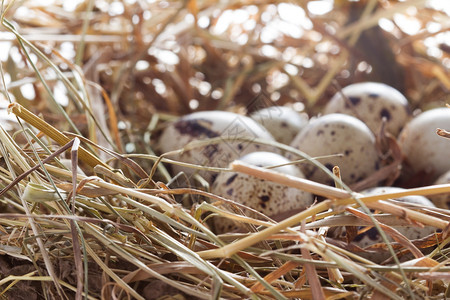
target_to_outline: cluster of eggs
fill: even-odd
[[[159,140],[158,147],[162,154],[185,147],[189,142],[214,138],[214,143],[199,143],[198,147],[178,152],[172,158],[183,162],[212,167],[227,167],[232,160],[240,159],[247,163],[262,167],[285,165],[294,160],[302,159],[291,152],[284,153],[270,142],[275,141],[289,145],[312,157],[317,157],[321,164],[331,170],[335,165],[340,167],[342,181],[349,185],[362,181],[378,170],[382,165],[376,141],[376,135],[383,129],[389,136],[396,137],[404,158],[403,166],[410,173],[443,183],[450,182],[450,160],[446,159],[447,147],[450,141],[437,135],[436,128],[450,128],[450,108],[436,108],[421,113],[413,117],[410,111],[407,100],[398,90],[381,83],[368,82],[353,84],[344,88],[331,98],[323,110],[323,114],[310,119],[305,113],[301,114],[289,107],[280,106],[268,107],[253,113],[248,117],[229,112],[219,111],[206,111],[193,113],[182,117],[165,128]],[[188,175],[198,173],[211,183],[211,192],[238,202],[269,216],[273,216],[308,207],[313,203],[313,196],[305,192],[240,174],[227,172],[218,173],[173,165],[174,173],[184,172]],[[324,184],[333,185],[334,181],[328,174],[314,164],[307,162],[274,169],[276,171],[312,180]],[[221,218],[216,224],[216,231],[220,233],[232,231],[240,226]],[[446,195],[431,199],[437,206],[446,208],[450,197]],[[359,246],[369,244],[360,238]],[[428,206],[433,206],[433,202],[422,202]],[[418,235],[414,231],[412,239]]]

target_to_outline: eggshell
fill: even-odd
[[[230,199],[254,209],[269,216],[273,216],[287,212],[303,210],[312,204],[313,199],[311,194],[300,190],[264,180],[249,175],[232,172],[223,172],[218,175],[211,188],[211,192],[217,195]],[[253,152],[240,158],[241,161],[261,167],[279,165],[289,163],[289,160],[278,154],[267,152]],[[223,233],[230,232],[242,227],[230,219],[217,217],[215,224],[216,233]],[[272,169],[275,171],[294,176],[304,178],[302,173],[295,165],[286,165]],[[245,211],[246,215],[252,217],[257,217],[254,213]]]
[[[450,160],[448,157],[450,146],[450,139],[441,137],[436,134],[436,129],[438,128],[450,130],[450,108],[437,108],[423,112],[409,122],[402,131],[399,137],[399,144],[404,156],[407,169],[412,174],[421,173],[426,174],[430,182],[434,181],[441,175],[450,169]],[[424,185],[429,182],[423,182]]]
[[[289,107],[283,106],[272,106],[256,111],[250,115],[251,118],[263,126],[270,132],[277,141],[288,145],[293,139],[308,123],[308,115],[305,113],[300,113]]]
[[[330,170],[336,165],[340,167],[342,180],[347,184],[355,183],[366,178],[379,168],[379,160],[375,144],[375,137],[368,127],[361,121],[354,117],[343,114],[328,114],[311,121],[295,138],[291,144],[291,146],[304,152],[313,157],[341,154],[342,157],[333,156],[319,159],[319,162]],[[302,171],[308,179],[325,184],[334,185],[334,180],[323,171],[309,162],[306,162],[299,165]],[[288,153],[289,160],[299,159],[300,158]]]
[[[392,227],[411,240],[421,239],[435,232],[435,228],[431,226],[420,227],[412,225],[408,226],[394,226]],[[362,248],[370,246],[374,244],[383,242],[381,236],[375,227],[357,236],[352,242],[354,244]],[[431,201],[425,197],[413,195],[399,198],[394,200],[417,204],[427,207],[435,207]],[[379,264],[391,256],[388,250],[385,251],[381,251],[366,253],[359,253],[357,254]],[[361,192],[366,195],[373,195],[404,191],[404,189],[396,187],[376,187]],[[387,239],[391,242],[394,241],[389,235]],[[403,259],[408,259],[412,257],[408,255]]]
[[[181,149],[190,142],[197,140],[204,140],[210,138],[223,138],[218,144],[208,143],[205,145],[194,149],[185,151],[177,155],[171,155],[169,158],[183,162],[213,167],[227,167],[231,162],[244,154],[260,150],[279,151],[273,147],[251,142],[255,139],[261,139],[267,141],[275,141],[270,133],[253,120],[248,117],[229,112],[221,111],[202,111],[187,115],[170,124],[163,132],[158,141],[158,148],[161,153]],[[173,165],[173,173],[185,172],[188,176],[195,173],[196,169]],[[199,172],[205,179],[211,182],[214,177],[212,172]],[[244,141],[234,140],[238,137],[247,137],[249,141]]]
[[[379,132],[383,117],[386,117],[386,130],[396,137],[400,131],[408,120],[410,113],[408,106],[408,102],[404,95],[394,88],[382,83],[370,82],[364,82],[362,83],[357,83],[347,86],[335,94],[326,106],[323,113],[325,114],[336,113],[342,113],[354,116],[361,120],[375,133]]]

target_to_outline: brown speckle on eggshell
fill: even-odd
[[[230,162],[247,153],[262,150],[277,152],[278,151],[275,147],[254,143],[251,140],[258,139],[269,141],[274,141],[272,135],[260,125],[248,117],[229,112],[221,111],[200,111],[184,116],[167,126],[164,130],[158,142],[158,149],[162,154],[171,151],[181,149],[189,143],[193,141],[219,137],[223,138],[216,144],[212,143],[168,157],[175,160],[204,166],[217,167],[227,167]],[[211,183],[214,175],[210,172],[198,171],[196,169],[173,165],[174,175],[180,172],[184,172],[188,175],[198,172]],[[248,141],[233,140],[238,137],[245,137],[249,139]]]
[[[342,113],[354,116],[363,121],[375,134],[379,132],[383,117],[386,118],[386,130],[396,137],[408,119],[410,114],[407,99],[397,90],[383,83],[369,82],[350,84],[335,94],[325,107],[324,114],[337,113]]]
[[[308,122],[308,115],[305,113],[300,113],[289,107],[285,106],[272,106],[256,111],[250,115],[251,118],[266,128],[273,136],[277,141],[285,144],[289,144],[300,130],[305,127]]]
[[[268,216],[275,216],[287,212],[303,210],[312,204],[313,199],[311,194],[300,190],[264,180],[244,174],[231,172],[222,172],[217,177],[212,185],[211,192],[217,195],[225,197],[247,206],[260,212]],[[278,154],[267,152],[254,152],[239,158],[243,162],[261,167],[279,165],[289,163],[289,160]],[[217,233],[225,233],[234,231],[242,227],[231,220],[227,218],[216,217],[215,222],[215,228]],[[304,178],[302,173],[295,165],[287,165],[273,169],[278,172]],[[247,216],[258,218],[253,212],[244,211]]]
[[[375,144],[375,137],[368,127],[361,121],[354,117],[343,114],[328,114],[320,117],[311,121],[295,138],[291,144],[291,146],[300,150],[313,157],[332,155],[336,154],[341,156],[331,156],[318,160],[330,170],[336,165],[340,167],[342,180],[347,184],[355,183],[367,177],[379,168],[379,160]],[[311,163],[301,163],[300,167],[302,171],[308,179],[322,183],[333,185],[334,181],[323,171]],[[287,155],[290,160],[298,159],[292,154]]]

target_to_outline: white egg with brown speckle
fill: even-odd
[[[399,144],[405,159],[404,164],[405,171],[404,174],[409,175],[419,174],[423,180],[422,184],[424,185],[432,182],[450,169],[449,148],[450,150],[450,139],[436,135],[436,129],[440,128],[450,130],[450,108],[437,108],[423,112],[410,121],[401,132],[399,136]]]
[[[410,240],[421,239],[435,232],[435,228],[431,226],[418,227],[411,224],[407,226],[391,226]],[[355,237],[355,239],[351,242],[358,247],[365,248],[378,243],[383,243],[383,239],[376,228],[372,226],[372,228]],[[357,254],[379,264],[380,263],[392,256],[387,249],[380,250],[380,251],[360,253]],[[394,199],[401,202],[417,204],[426,207],[435,207],[431,201],[425,197],[421,196],[412,195]],[[375,195],[405,191],[405,189],[396,187],[377,187],[363,191],[362,194],[367,195]],[[395,241],[389,236],[387,236],[390,242]],[[409,259],[412,255],[407,255],[404,259]]]
[[[341,173],[341,177],[344,183],[351,184],[363,180],[379,169],[379,159],[375,144],[375,138],[373,134],[370,130],[363,122],[356,118],[345,114],[328,114],[313,120],[298,134],[292,142],[291,146],[302,151],[312,157],[328,156],[317,160],[330,170],[335,166],[339,166]],[[299,165],[302,171],[308,179],[325,184],[334,185],[334,180],[323,171],[316,166],[309,162],[304,162]],[[288,158],[292,160],[301,158],[288,153]]]
[[[382,83],[372,82],[364,82],[362,83],[357,83],[347,86],[333,96],[324,109],[324,114],[337,113],[342,113],[354,116],[363,121],[374,133],[378,133],[383,120],[381,119],[386,118],[386,130],[396,137],[400,131],[408,120],[410,113],[407,100],[404,95],[394,88]]]
[[[181,149],[190,142],[214,138],[218,138],[218,143],[207,142],[202,146],[173,155],[167,156],[169,158],[183,162],[204,166],[215,167],[227,167],[229,163],[247,153],[264,150],[269,151],[276,152],[275,147],[256,143],[252,140],[259,139],[266,141],[275,141],[269,132],[251,118],[230,112],[220,111],[200,111],[184,116],[167,126],[160,137],[158,143],[158,149],[162,154],[171,151]],[[173,165],[173,169],[174,173],[185,172],[188,176],[199,171],[191,168]],[[214,177],[214,173],[201,171],[199,172],[207,181],[212,182]],[[238,140],[243,137],[247,140]]]
[[[283,214],[291,214],[309,207],[313,202],[313,198],[311,194],[297,189],[261,179],[245,174],[230,172],[223,172],[218,175],[213,184],[211,190],[212,193],[235,201],[251,208],[271,217]],[[283,165],[272,170],[293,176],[304,178],[302,173],[295,165],[284,165],[291,162],[284,157],[278,154],[269,152],[252,152],[238,159],[245,163],[261,167],[265,167]],[[228,218],[215,217],[215,228],[217,233],[226,233],[243,227]],[[245,214],[250,217],[257,217],[254,213],[244,210]]]
[[[309,119],[307,113],[300,113],[289,107],[285,106],[272,106],[256,111],[250,115],[251,118],[266,128],[279,143],[289,144],[297,134],[299,132],[307,125]]]

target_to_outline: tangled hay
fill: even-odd
[[[175,117],[199,110],[227,110],[245,114],[267,105],[289,105],[315,115],[336,91],[350,83],[369,80],[385,82],[403,92],[414,110],[442,106],[448,102],[450,55],[448,40],[449,8],[434,1],[417,0],[403,1],[301,1],[297,3],[273,1],[177,1],[53,1],[45,6],[35,1],[2,1],[2,107],[11,114],[1,114],[0,139],[0,275],[0,295],[5,299],[206,299],[214,298],[309,299],[440,299],[449,295],[448,234],[450,210],[407,205],[387,200],[408,195],[427,195],[449,193],[450,185],[415,187],[402,192],[365,197],[349,189],[339,189],[302,180],[293,180],[272,171],[234,163],[233,170],[309,191],[328,199],[279,222],[247,218],[223,208],[222,204],[231,201],[210,193],[201,178],[189,185],[172,188],[173,175],[168,170],[172,161],[155,153],[154,146],[161,128]],[[359,226],[375,226],[385,231],[384,238],[397,235],[389,228],[401,224],[435,226],[436,233],[421,240],[409,241],[397,236],[396,242],[373,247],[395,254],[412,253],[414,258],[401,263],[395,255],[390,264],[377,264],[358,255],[368,250],[352,248],[342,239],[326,235],[329,230],[345,227],[349,236]],[[219,235],[210,230],[209,221],[218,215],[255,225],[257,231]],[[353,208],[363,205],[391,214],[384,217],[361,213]]]

